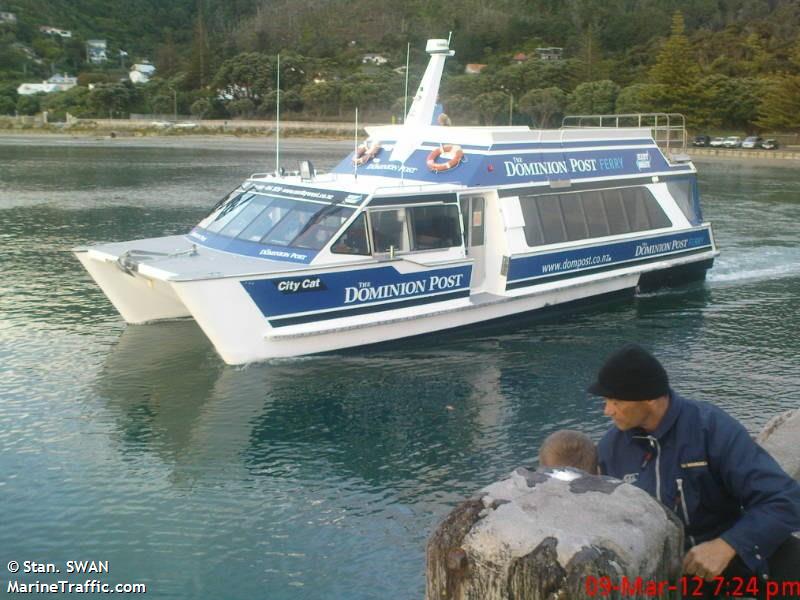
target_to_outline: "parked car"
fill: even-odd
[[[710,136],[706,135],[698,135],[693,138],[692,144],[693,146],[702,147],[709,146],[711,141]]]
[[[779,146],[778,142],[774,139],[769,138],[771,139],[766,139],[761,142],[761,148],[769,150],[776,149],[779,147]]]
[[[758,136],[749,136],[741,143],[741,147],[751,149],[759,148],[762,142],[762,138]]]
[[[725,138],[721,137],[715,137],[710,141],[709,146],[714,147],[722,147],[724,144]]]
[[[724,148],[735,148],[740,147],[742,142],[740,136],[730,136],[725,138],[723,144]]]

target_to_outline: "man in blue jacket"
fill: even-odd
[[[625,480],[645,490],[677,513],[684,524],[687,550],[684,561],[684,573],[705,579],[758,576],[761,583],[765,578],[794,581],[800,578],[800,541],[790,535],[800,529],[800,485],[787,475],[769,454],[757,445],[739,422],[714,405],[683,398],[670,388],[667,373],[657,359],[637,344],[629,344],[609,356],[588,391],[605,399],[605,414],[615,422],[598,445],[601,473]]]

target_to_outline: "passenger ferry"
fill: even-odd
[[[428,40],[430,61],[404,124],[366,128],[369,137],[328,174],[315,174],[308,163],[300,175],[254,174],[223,200],[188,234],[75,248],[76,255],[128,324],[193,317],[228,364],[331,351],[466,326],[607,294],[703,278],[718,253],[710,226],[701,215],[695,168],[686,156],[661,151],[651,127],[581,127],[534,131],[526,127],[454,127],[433,125],[439,83],[446,57],[453,55],[446,40]]]

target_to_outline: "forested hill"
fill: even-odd
[[[506,120],[510,103],[516,119],[551,125],[562,112],[624,112],[636,110],[684,111],[696,125],[753,130],[762,127],[797,129],[800,111],[785,97],[800,90],[800,2],[794,0],[456,0],[446,3],[417,0],[307,0],[0,0],[0,11],[15,14],[16,21],[0,21],[0,112],[30,112],[44,103],[51,110],[84,113],[169,112],[178,104],[179,112],[223,116],[269,116],[274,106],[275,54],[282,53],[283,96],[287,111],[320,117],[341,115],[356,105],[383,117],[402,105],[403,75],[394,70],[405,65],[406,44],[412,47],[412,86],[425,65],[424,44],[429,37],[445,37],[452,30],[456,56],[447,63],[448,76],[442,94],[449,112],[482,122]],[[91,95],[87,89],[50,95],[45,99],[18,98],[13,91],[20,82],[41,80],[58,71],[80,76],[80,83],[99,83],[118,88]],[[124,92],[118,82],[132,62],[153,60],[158,74],[150,83]],[[104,65],[89,65],[84,42],[89,39],[106,39],[109,59]],[[543,62],[535,49],[543,47],[564,48],[560,61]],[[41,32],[42,25],[71,31],[70,39]],[[363,63],[368,52],[388,59],[384,66]],[[478,76],[463,74],[468,63],[486,65]]]

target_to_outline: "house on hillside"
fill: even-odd
[[[107,40],[88,40],[86,44],[87,50],[87,60],[93,64],[101,64],[107,61]]]
[[[129,73],[129,78],[132,83],[147,83],[156,71],[156,67],[147,61],[144,61],[133,65]]]
[[[540,60],[545,61],[553,61],[562,60],[563,48],[557,47],[542,47],[540,48],[536,48],[536,51]]]
[[[65,91],[74,87],[77,85],[77,77],[72,77],[65,74],[62,75],[58,74],[52,76],[47,80],[40,83],[24,83],[17,87],[17,93],[20,95],[33,95],[39,93],[49,93]]]
[[[513,61],[517,63],[521,63],[527,61],[529,57],[528,56],[527,54],[521,52],[516,54],[513,57]]]
[[[50,35],[57,35],[63,38],[71,38],[73,33],[69,30],[65,30],[53,27],[47,26],[40,26],[39,31],[45,34]]]
[[[364,64],[371,63],[377,65],[383,65],[387,63],[388,59],[378,54],[369,53],[362,56],[362,62]]]
[[[481,73],[487,66],[486,64],[470,63],[465,66],[465,74],[476,75]]]
[[[15,13],[7,12],[0,12],[0,23],[14,24],[18,21]]]

